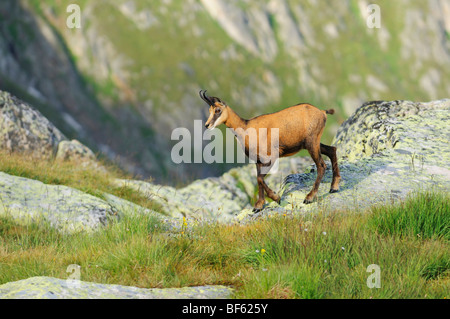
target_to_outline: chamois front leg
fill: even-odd
[[[257,202],[256,202],[253,210],[254,212],[258,212],[261,211],[265,203],[265,200],[264,189],[262,185],[259,181],[259,177],[258,180],[258,182],[259,194]]]
[[[280,196],[276,194],[273,190],[269,188],[264,179],[267,174],[260,173],[259,175],[261,178],[261,182],[266,193],[269,198],[278,203],[280,203],[281,198],[280,197]],[[272,162],[269,164],[259,164],[260,169],[258,170],[261,170],[261,167],[265,167],[267,172],[271,169],[273,165]]]
[[[260,167],[257,163],[257,181],[259,194],[258,192],[258,198],[257,202],[256,202],[253,210],[254,212],[258,212],[261,211],[265,203],[264,187],[263,184],[264,181],[260,171]]]
[[[321,156],[320,150],[320,146],[318,144],[317,147],[315,147],[310,150],[308,149],[309,152],[316,165],[317,169],[317,177],[312,190],[310,192],[306,197],[304,201],[305,204],[309,204],[313,202],[313,201],[317,195],[318,189],[321,181],[325,172],[326,166]]]
[[[265,166],[269,167],[269,166],[259,163],[257,163],[257,179],[259,190],[259,197],[257,202],[256,202],[254,211],[260,211],[265,203],[265,199],[264,190],[267,194],[267,196],[278,203],[280,203],[281,197],[268,187],[264,180],[264,177],[268,174],[265,174],[261,173],[261,167]]]

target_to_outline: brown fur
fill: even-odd
[[[264,166],[273,165],[273,163],[265,164],[259,160],[259,151],[271,150],[270,128],[279,128],[279,148],[278,146],[279,157],[283,157],[292,156],[302,149],[307,149],[317,167],[317,178],[313,187],[309,194],[305,198],[304,203],[311,203],[317,195],[318,188],[325,172],[326,166],[321,156],[323,154],[329,157],[332,163],[333,177],[330,192],[337,192],[339,188],[340,174],[337,159],[335,147],[321,144],[320,141],[325,125],[328,114],[335,114],[333,109],[323,111],[309,104],[299,104],[282,110],[278,112],[258,116],[248,120],[243,119],[237,114],[224,102],[218,98],[208,97],[204,93],[203,99],[211,106],[209,110],[210,114],[209,118],[205,125],[208,128],[214,128],[222,123],[235,130],[240,128],[244,130],[251,128],[256,129],[257,137],[257,141],[259,141],[259,128],[268,128],[265,146],[258,142],[257,179],[259,190],[259,198],[255,205],[255,210],[261,210],[265,202],[264,192],[273,200],[279,202],[281,198],[267,186],[264,180],[266,174],[262,174],[261,169]],[[248,155],[249,151],[249,139],[247,135],[243,140],[246,154]],[[200,93],[202,97],[202,90]]]

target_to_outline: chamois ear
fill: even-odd
[[[227,105],[225,101],[221,100],[220,98],[214,97],[212,98],[215,104],[217,102],[219,103],[223,106],[225,107]]]

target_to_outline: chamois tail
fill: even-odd
[[[331,115],[335,113],[335,110],[334,109],[330,109],[325,111],[327,113],[325,114],[330,114]]]

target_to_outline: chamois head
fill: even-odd
[[[206,91],[200,90],[199,94],[202,99],[210,106],[209,111],[209,117],[206,123],[205,122],[205,127],[209,129],[209,130],[213,130],[217,126],[225,122],[228,118],[228,109],[226,103],[219,98],[215,97],[210,97],[206,95]]]

